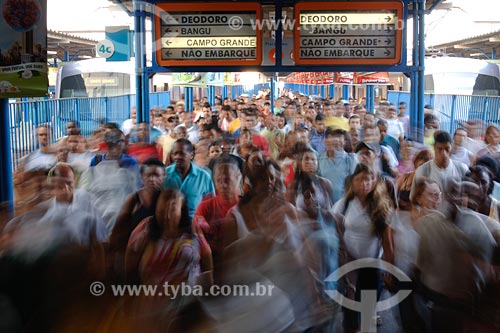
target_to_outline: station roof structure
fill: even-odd
[[[450,5],[452,0],[426,0],[426,9],[428,10],[436,8],[438,8],[438,6],[445,7],[449,6]],[[128,11],[131,12],[133,11],[133,2],[130,0],[108,0],[111,2],[120,5],[123,9]],[[314,2],[318,0],[316,0],[303,0],[300,2]],[[284,3],[288,3],[293,2],[289,0],[287,1],[281,1]],[[199,2],[211,2],[209,1],[203,0],[199,0]],[[275,1],[270,0],[269,3],[274,3]],[[216,0],[212,2],[220,2],[220,0]],[[231,0],[235,2],[237,1],[235,0]],[[183,1],[178,1],[181,2]]]
[[[437,56],[442,55],[466,57],[485,59],[493,59],[497,58],[497,50],[500,46],[500,30],[496,30],[488,33],[440,44],[430,47],[428,51],[428,55],[435,55]]]
[[[61,32],[51,30],[47,30],[47,47],[49,62],[54,62],[50,59],[57,59],[57,61],[63,61],[65,58],[65,52],[68,52],[69,60],[80,60],[88,58],[92,58],[96,56],[95,46],[97,45],[98,41],[90,39],[84,38]]]

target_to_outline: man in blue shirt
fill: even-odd
[[[176,189],[181,191],[185,196],[190,218],[192,219],[196,209],[203,197],[210,194],[215,195],[215,188],[209,173],[195,165],[192,161],[194,154],[194,148],[191,142],[186,139],[178,139],[174,144],[171,154],[173,163],[166,168],[166,177],[164,183],[164,189]]]
[[[311,132],[310,143],[313,149],[317,151],[319,155],[320,154],[324,153],[326,149],[325,143],[325,139],[326,121],[324,114],[318,114],[315,119],[314,127]]]
[[[326,148],[325,152],[319,155],[318,162],[318,175],[319,175],[329,180],[332,184],[333,195],[332,195],[334,202],[338,201],[344,195],[346,179],[352,174],[357,163],[354,155],[346,152],[344,149],[345,135],[345,131],[341,129],[335,129],[327,128],[325,135],[325,140]]]

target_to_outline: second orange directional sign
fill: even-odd
[[[294,47],[295,63],[299,65],[394,65],[401,63],[402,47],[402,39],[404,26],[403,17],[403,3],[396,1],[379,2],[309,2],[299,3],[295,5]]]

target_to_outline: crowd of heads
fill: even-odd
[[[320,99],[287,92],[271,103],[268,91],[263,91],[258,95],[224,99],[217,97],[212,106],[205,97],[194,101],[193,110],[187,110],[182,100],[165,107],[150,109],[149,122],[137,122],[137,110],[133,108],[128,119],[120,126],[114,123],[103,124],[88,137],[82,136],[78,121],[67,122],[66,135],[53,144],[50,125],[36,127],[38,150],[24,157],[15,176],[18,205],[16,219],[8,223],[6,238],[16,239],[18,230],[26,238],[32,208],[42,221],[57,215],[58,224],[50,227],[66,226],[69,241],[76,232],[85,233],[89,252],[99,245],[104,258],[104,273],[110,281],[131,282],[158,281],[193,282],[190,278],[209,275],[211,282],[243,278],[247,282],[256,276],[271,280],[282,288],[286,305],[294,309],[295,324],[310,329],[335,322],[333,318],[306,311],[322,318],[319,322],[303,324],[299,302],[312,306],[321,303],[310,291],[325,287],[318,277],[326,278],[328,270],[336,268],[338,258],[354,259],[357,253],[383,246],[388,256],[399,255],[388,251],[385,243],[399,224],[390,222],[398,218],[411,220],[415,229],[421,218],[440,212],[443,221],[455,221],[465,208],[500,221],[494,196],[500,175],[500,129],[495,125],[484,126],[480,121],[466,121],[450,133],[441,128],[439,113],[427,105],[421,133],[411,127],[406,104],[380,101],[374,110],[367,110],[364,98],[345,101],[331,98]],[[75,207],[90,211],[87,220],[71,230],[71,215]],[[297,285],[308,285],[299,292],[285,279],[272,280],[281,274],[297,275]],[[28,180],[36,175],[36,193],[47,191],[48,195],[35,197],[27,193]],[[334,260],[313,250],[317,248],[338,250]],[[348,238],[357,233],[364,233],[357,244],[351,244]],[[238,272],[227,273],[227,264],[236,265]],[[215,305],[208,302],[202,305],[207,313]],[[495,240],[500,238],[498,228],[490,233]],[[362,249],[363,241],[377,240]],[[0,244],[7,248],[14,242],[10,240]],[[95,198],[84,196],[83,190],[90,192]],[[146,301],[144,311],[154,305]]]

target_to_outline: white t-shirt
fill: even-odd
[[[469,168],[463,163],[456,161],[452,160],[451,159],[446,169],[442,169],[437,166],[434,160],[430,160],[421,165],[415,172],[415,176],[413,181],[411,190],[410,197],[412,197],[417,179],[421,177],[427,177],[435,180],[443,193],[448,192],[450,183],[453,181],[458,182],[462,180]]]
[[[85,246],[91,244],[95,241],[100,242],[104,241],[108,235],[100,213],[94,205],[95,198],[89,193],[79,189],[75,189],[73,193],[73,199],[72,203],[59,203],[53,198],[43,202],[36,206],[29,212],[14,219],[7,224],[6,230],[15,230],[15,240],[12,250],[16,254],[28,259],[36,259],[51,249],[55,248],[61,244],[74,243]]]
[[[373,224],[369,215],[365,208],[362,207],[360,202],[356,197],[349,202],[347,209],[345,209],[345,196],[335,204],[333,208],[334,214],[340,214],[345,216],[345,230],[343,238],[348,253],[355,259],[366,258],[378,258],[381,250],[381,241],[374,233]]]
[[[465,164],[465,165],[469,166],[472,164],[471,161],[472,153],[470,152],[465,148],[460,146],[461,147],[457,147],[457,152],[451,154],[451,159],[458,161]]]
[[[391,227],[393,230],[393,236],[395,261],[395,265],[403,271],[406,275],[411,276],[417,259],[419,240],[419,236],[413,226],[410,213],[409,211],[398,211],[393,216],[391,220]]]
[[[396,139],[399,140],[400,137],[404,136],[404,131],[403,124],[398,120],[400,119],[386,119],[386,120],[388,124],[387,135],[390,135]]]
[[[32,153],[28,155],[20,161],[24,166],[24,171],[47,170],[51,169],[57,163],[57,159],[55,154],[46,154],[41,152],[40,149],[38,149]]]
[[[135,126],[134,122],[132,119],[128,119],[124,121],[121,127],[121,130],[124,134],[126,136],[130,134],[132,130]]]

